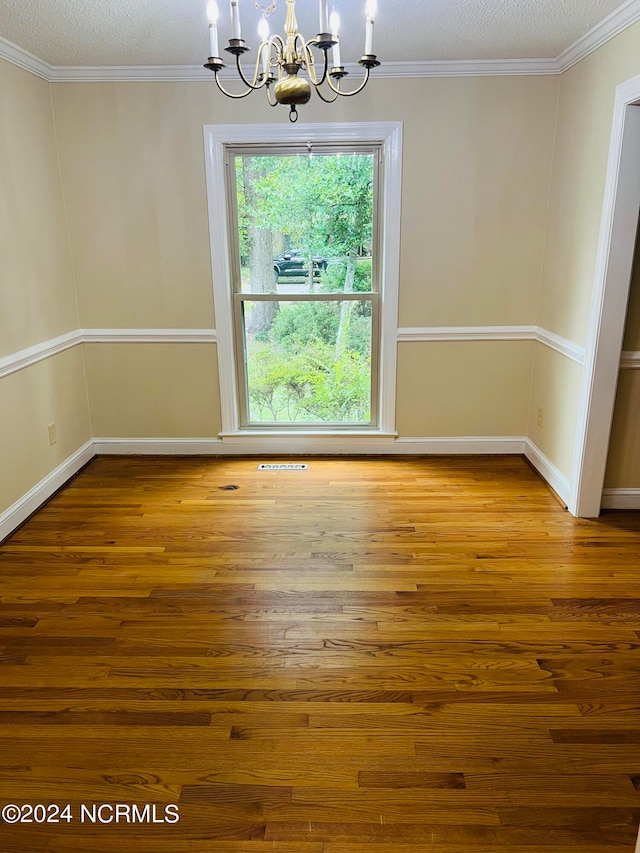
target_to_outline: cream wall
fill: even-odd
[[[404,158],[400,298],[400,326],[530,325],[536,322],[559,79],[545,76],[431,79],[374,81],[357,99],[326,106],[316,99],[301,110],[301,121],[404,121]],[[53,95],[82,327],[87,328],[206,328],[214,326],[202,128],[207,123],[287,122],[286,110],[269,109],[261,95],[242,103],[228,101],[207,82],[58,84]],[[509,435],[514,423],[522,436],[527,416],[521,399],[528,396],[532,362],[529,342],[510,347],[517,354],[498,408],[489,403],[501,391],[487,366],[491,361],[490,344],[478,343],[473,374],[461,383],[438,382],[434,404],[445,417],[448,410],[450,435],[476,435],[479,423],[490,423],[498,435]],[[218,384],[211,377],[209,348],[193,350],[195,375],[208,377],[206,384],[192,386],[193,399],[178,385],[153,381],[142,383],[136,400],[153,412],[183,411],[181,427],[185,436],[201,435],[206,422],[215,438],[217,421],[199,417],[204,404],[210,413],[219,411]],[[125,407],[106,405],[110,393],[96,385],[110,375],[109,362],[118,348],[88,347],[90,396],[95,429],[99,435],[175,435],[175,420],[169,428],[165,417],[140,423]],[[398,410],[401,436],[443,435],[441,423],[422,407],[407,415],[413,400],[402,399],[403,390],[420,384],[426,372],[439,372],[439,350],[428,344],[414,344],[412,359],[400,359]],[[463,375],[468,364],[468,344],[447,346],[448,370]],[[126,350],[130,372],[147,376],[148,351],[143,345]],[[174,343],[154,348],[163,364],[171,364]],[[524,393],[512,394],[514,370]],[[473,406],[466,394],[473,387]]]
[[[7,509],[58,466],[64,462],[91,438],[91,426],[89,417],[82,352],[80,347],[75,347],[0,380],[0,471],[0,514]],[[47,425],[52,422],[56,424],[57,444],[49,446]]]
[[[640,352],[640,242],[637,238],[630,288],[629,298],[624,337],[623,350],[630,352]]]
[[[543,76],[430,79],[374,82],[357,99],[328,107],[315,99],[300,112],[304,121],[367,121],[402,120],[404,124],[404,163],[400,326],[531,324],[535,322],[539,298],[558,85],[557,77]],[[286,109],[270,110],[261,95],[242,103],[228,101],[206,82],[165,83],[61,84],[54,87],[54,102],[82,322],[85,327],[131,327],[202,328],[213,324],[202,128],[207,123],[287,122]]]
[[[539,324],[579,344],[585,344],[601,216],[616,86],[640,72],[640,23],[622,32],[561,76],[558,117],[543,279],[539,316]]]
[[[115,343],[86,345],[85,358],[94,437],[185,438],[217,437],[221,424],[219,404],[216,347],[212,344]]]
[[[537,324],[580,344],[585,341],[615,86],[640,70],[640,25],[634,25],[562,76],[433,78],[402,80],[374,79],[360,96],[328,106],[315,100],[301,111],[301,121],[404,121],[404,142],[400,290],[400,327],[527,326]],[[47,83],[0,61],[0,178],[3,246],[0,297],[9,310],[0,315],[0,356],[74,329],[214,329],[202,128],[204,124],[287,122],[285,110],[271,110],[259,96],[240,103],[227,100],[208,82],[154,83]],[[581,367],[542,345],[527,341],[423,342],[399,344],[397,426],[401,437],[529,435],[565,476],[570,476]],[[87,344],[57,364],[67,364],[74,389],[71,437],[217,437],[220,421],[215,344]],[[11,397],[26,411],[37,412],[28,395],[41,387],[27,369],[11,380]],[[79,366],[84,352],[93,425],[91,429]],[[11,494],[30,488],[35,474],[28,465],[16,465],[24,474]],[[542,427],[537,424],[537,407],[545,409]],[[41,442],[41,424],[33,441]]]
[[[74,290],[72,263],[66,224],[49,84],[7,62],[0,60],[0,307],[0,357],[78,328],[78,316]]]
[[[562,75],[561,82],[542,288],[538,324],[580,345],[585,344],[590,309],[611,131],[616,86],[640,73],[640,24],[634,24]],[[540,447],[548,449],[551,461],[565,473],[570,473],[574,447],[579,395],[582,372],[555,359],[555,366],[546,359],[536,361],[532,387],[531,412],[535,412],[545,399],[553,399],[554,410],[546,412],[546,422],[536,437]],[[614,445],[621,441],[618,428],[612,438]],[[559,386],[564,388],[562,395],[554,392]]]
[[[529,397],[529,381],[533,364],[534,342],[491,341],[466,341],[460,342],[400,343],[399,351],[397,407],[398,429],[400,436],[483,436],[525,436],[527,432]]]
[[[212,328],[214,324],[206,198],[205,194],[202,125],[212,114],[205,84],[99,84],[68,84],[53,86],[53,99],[75,270],[81,323],[84,328]]]
[[[530,407],[527,434],[533,442],[558,469],[568,481],[571,475],[571,465],[576,428],[581,375],[583,367],[572,360],[548,347],[536,342],[533,375],[531,386],[531,398],[533,402]],[[542,409],[541,425],[538,424],[538,411]]]
[[[605,489],[640,489],[640,369],[623,368],[620,372],[615,406],[611,440],[605,480]],[[625,352],[639,354],[640,350],[640,256],[639,245],[637,240],[631,283],[629,302],[626,322],[623,348]]]
[[[400,101],[396,85],[394,99],[398,107],[389,115],[405,121],[400,326],[444,326],[523,325],[536,323],[542,267],[559,78],[547,77],[448,78],[414,81],[405,98]]]
[[[640,370],[621,370],[619,379],[611,439],[605,481],[605,489],[640,489]]]
[[[79,323],[56,142],[49,84],[0,59],[0,269],[0,359],[78,328]],[[91,436],[82,352],[76,348],[0,378],[0,515],[86,442]],[[49,445],[48,424],[56,423],[57,444]]]

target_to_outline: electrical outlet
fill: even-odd
[[[538,407],[537,419],[537,423],[538,427],[542,427],[543,423],[543,409],[542,407]]]
[[[48,425],[48,429],[49,443],[52,447],[57,441],[56,427],[55,422],[53,422]]]

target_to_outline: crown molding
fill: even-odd
[[[412,62],[387,62],[376,69],[374,79],[473,76],[555,75],[563,73],[640,19],[640,0],[627,0],[623,4],[555,58],[496,60],[455,60]],[[49,82],[182,82],[211,80],[211,72],[200,66],[53,66],[0,36],[0,57]],[[356,64],[349,64],[346,69],[357,72],[362,69]],[[222,77],[233,76],[233,69],[222,72]]]
[[[563,73],[640,19],[640,0],[627,0],[623,4],[555,58],[541,58],[498,60],[456,60],[383,63],[375,72],[374,79],[474,76],[554,75]],[[183,66],[53,66],[0,36],[0,57],[49,82],[188,82],[211,80],[211,72],[199,65]],[[358,64],[349,64],[347,70],[358,73],[362,70]],[[235,76],[232,68],[222,72],[222,78]]]
[[[47,63],[15,44],[1,37],[0,38],[0,58],[5,60],[51,83],[53,67]]]
[[[597,24],[593,28],[562,52],[556,59],[559,73],[563,73],[620,33],[640,20],[640,0],[626,0],[621,6]]]
[[[546,75],[559,73],[559,68],[556,60],[551,58],[537,59],[479,60],[456,60],[405,62],[384,62],[372,75],[372,80],[378,78],[412,78],[484,76]],[[358,72],[361,67],[354,63],[348,70]]]
[[[54,83],[73,82],[209,82],[213,80],[213,74],[202,66],[51,66],[49,81]],[[232,75],[228,72],[221,75],[232,80]]]
[[[375,72],[374,79],[401,79],[434,77],[524,75],[545,75],[558,73],[558,67],[555,59],[528,59],[524,60],[479,60],[407,62],[384,63]],[[212,81],[212,73],[201,66],[139,66],[67,67],[50,67],[50,82],[183,82]],[[220,75],[221,79],[233,80],[238,78],[234,68],[225,68]],[[362,75],[362,69],[357,63],[346,64],[347,71],[356,76]]]

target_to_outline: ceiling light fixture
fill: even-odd
[[[296,0],[287,0],[287,13],[285,25],[286,39],[277,34],[270,36],[267,18],[275,9],[277,0],[264,7],[256,0],[253,4],[264,12],[258,30],[261,41],[257,53],[254,74],[249,80],[242,69],[241,56],[250,50],[241,36],[239,0],[230,0],[231,22],[231,37],[225,50],[235,57],[238,75],[248,89],[238,94],[227,91],[221,84],[219,73],[225,65],[219,55],[218,26],[218,7],[215,0],[210,0],[207,9],[209,24],[211,54],[204,66],[213,72],[217,86],[226,96],[236,99],[243,98],[260,89],[264,89],[270,106],[290,105],[289,119],[294,123],[298,118],[297,107],[309,102],[313,86],[323,102],[332,103],[340,96],[353,96],[363,90],[369,79],[371,70],[380,64],[373,52],[373,32],[377,5],[376,0],[367,0],[365,15],[365,52],[358,62],[365,70],[365,77],[353,91],[342,91],[341,82],[348,74],[341,62],[339,34],[339,16],[335,11],[328,17],[327,0],[319,0],[319,35],[306,41],[299,32],[295,11]],[[317,67],[312,48],[321,52],[321,63]],[[331,66],[329,66],[328,53],[332,49]],[[306,77],[298,76],[300,71],[305,71]]]

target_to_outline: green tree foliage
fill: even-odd
[[[357,154],[336,154],[236,157],[236,182],[241,256],[247,262],[251,250],[248,230],[250,223],[259,223],[262,228],[284,235],[286,243],[307,253],[324,255],[330,258],[346,258],[351,251],[357,253],[360,247],[370,248],[372,240],[373,214],[373,155]]]
[[[334,359],[335,343],[341,317],[340,305],[336,302],[306,302],[289,304],[279,312],[268,336],[261,340],[247,340],[247,366],[249,377],[249,393],[252,421],[363,423],[370,419],[370,360],[371,320],[356,310],[350,332],[349,346],[339,359]],[[353,305],[360,310],[361,302]]]
[[[358,423],[368,422],[370,415],[370,372],[368,360],[354,352],[347,352],[336,362],[332,357],[334,347],[316,344],[293,356],[268,343],[257,341],[248,347],[247,358],[250,388],[249,396],[251,420],[259,422]]]
[[[345,281],[347,270],[347,264],[345,259],[332,263],[322,275],[322,291],[329,292],[344,291],[345,287]],[[372,284],[372,263],[370,258],[358,258],[356,261],[353,286],[352,288],[353,292],[370,292]]]
[[[299,249],[310,258],[306,269],[312,269],[311,259],[315,254],[328,258],[329,264],[318,281],[321,292],[371,292],[371,260],[358,258],[361,251],[370,251],[373,234],[373,156],[366,154],[321,154],[310,156],[237,157],[236,173],[241,262],[251,268],[251,285],[266,281],[272,269],[260,274],[254,272],[258,253],[264,266],[272,262],[254,242],[257,229],[270,232],[273,245]],[[371,362],[371,303],[364,301],[254,303],[248,312],[246,347],[250,420],[260,422],[367,423],[370,418]],[[260,324],[253,322],[253,313],[267,304],[275,307],[266,323],[262,311]],[[256,292],[267,292],[262,285],[255,286]],[[311,279],[307,287],[312,292],[315,284]]]

